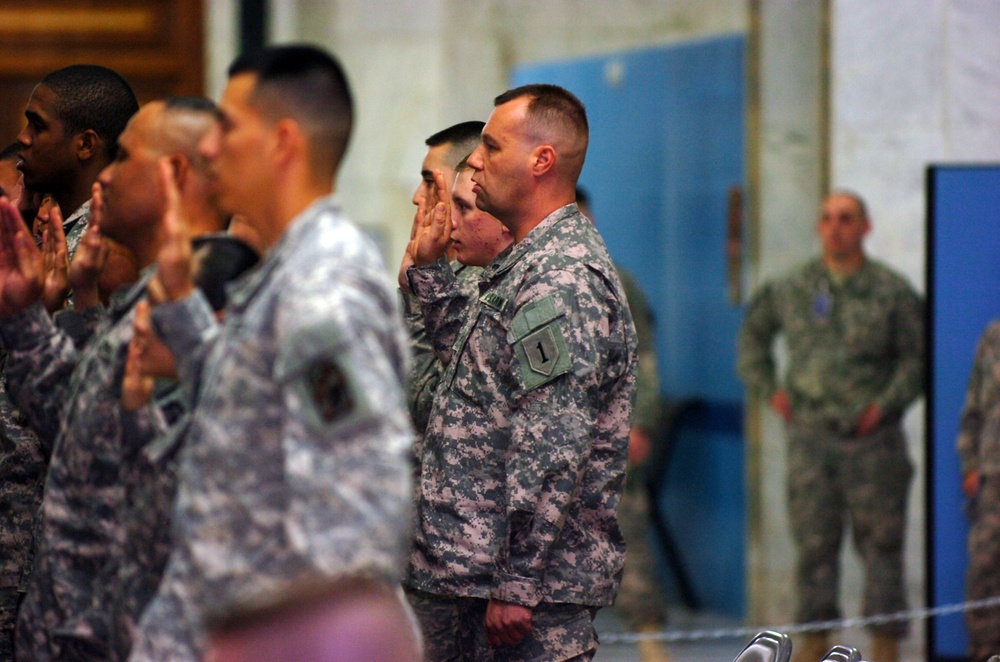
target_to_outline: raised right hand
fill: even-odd
[[[6,198],[0,198],[0,316],[7,316],[28,308],[40,299],[43,289],[43,263],[42,256],[22,219],[19,210]]]

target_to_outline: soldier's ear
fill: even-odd
[[[103,152],[104,142],[93,129],[87,129],[74,136],[76,153],[78,160],[83,161],[88,161],[98,156]]]
[[[541,176],[553,169],[556,163],[557,157],[554,148],[550,145],[540,145],[532,151],[532,174],[535,176]]]

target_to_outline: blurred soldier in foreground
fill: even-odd
[[[765,398],[787,424],[789,517],[797,550],[798,621],[838,619],[839,554],[845,525],[848,521],[865,568],[864,616],[904,610],[903,548],[908,490],[913,472],[901,426],[904,411],[922,391],[924,346],[922,302],[904,278],[864,254],[863,241],[871,227],[863,201],[854,193],[834,192],[825,199],[818,225],[823,254],[784,277],[764,285],[750,303],[739,338],[739,371],[753,394]],[[907,633],[908,623],[898,622],[875,626],[871,657],[877,662],[896,662],[899,639]],[[830,650],[826,633],[806,634],[795,659],[812,662]],[[787,374],[782,379],[776,372],[772,343],[779,333],[787,339],[790,357]]]
[[[351,131],[353,108],[347,81],[339,65],[327,53],[309,46],[280,46],[235,61],[219,107],[219,126],[201,143],[224,210],[242,215],[257,232],[267,254],[261,264],[233,290],[221,325],[192,280],[191,247],[174,190],[166,217],[167,241],[157,260],[156,284],[163,301],[153,309],[154,325],[176,358],[181,381],[194,392],[194,405],[188,434],[180,454],[173,524],[173,548],[157,593],[143,615],[130,659],[157,662],[201,660],[206,648],[205,616],[265,595],[276,595],[304,576],[335,577],[358,573],[394,582],[400,575],[407,545],[410,498],[407,459],[412,433],[404,398],[406,342],[394,292],[374,244],[344,219],[332,189]]]
[[[412,615],[404,605],[399,590],[365,578],[347,578],[330,582],[315,578],[256,604],[239,606],[226,613],[210,617],[208,625],[210,642],[206,662],[417,662],[421,659],[419,636]]]

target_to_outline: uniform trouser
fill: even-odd
[[[796,618],[801,621],[840,619],[837,595],[839,580],[840,551],[846,519],[852,528],[854,542],[866,572],[862,611],[865,616],[905,610],[905,601],[902,558],[908,493],[913,471],[906,450],[904,437],[898,425],[884,425],[867,435],[843,437],[828,430],[793,424],[789,426],[788,486],[789,512],[793,537],[798,552],[797,569],[798,606]],[[891,636],[904,636],[908,630],[908,622],[898,622],[873,627],[875,631]]]
[[[1000,475],[984,475],[979,494],[976,499],[968,541],[969,563],[966,579],[966,591],[968,600],[977,600],[1000,596]],[[965,612],[970,644],[970,657],[975,662],[987,660],[992,654],[1000,654],[1000,607]]]
[[[634,482],[627,487],[619,504],[617,517],[626,541],[626,556],[621,585],[615,601],[615,610],[621,613],[631,631],[651,627],[663,628],[667,623],[666,602],[656,570],[656,562],[649,539],[650,501],[641,477],[630,475],[629,480]]]
[[[14,632],[18,605],[20,594],[16,586],[0,587],[0,662],[10,662],[14,655]]]
[[[486,637],[485,618],[488,600],[479,598],[441,596],[408,588],[406,594],[422,630],[426,662],[529,662],[584,662],[593,659],[598,644],[593,622],[597,608],[570,604],[540,603],[532,612],[532,630],[517,646],[491,646]]]

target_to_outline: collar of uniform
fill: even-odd
[[[237,309],[243,307],[268,280],[270,275],[282,264],[286,255],[295,250],[309,230],[324,213],[340,214],[340,205],[335,193],[318,198],[296,217],[292,221],[278,242],[261,257],[261,261],[246,277],[233,282],[233,287],[227,289],[229,300],[226,308]]]
[[[509,247],[499,254],[487,269],[484,275],[491,277],[505,273],[515,266],[534,244],[542,241],[544,237],[556,229],[561,222],[574,216],[582,216],[575,201],[554,211],[545,218],[518,243]]]
[[[67,232],[83,217],[89,218],[89,216],[91,205],[91,200],[88,199],[70,215],[66,218],[65,218],[63,223],[64,231]]]
[[[812,269],[830,286],[843,290],[849,290],[857,292],[862,292],[868,290],[871,286],[874,269],[872,260],[866,256],[860,267],[854,272],[844,277],[838,286],[830,271],[821,258],[817,258],[812,265]]]

